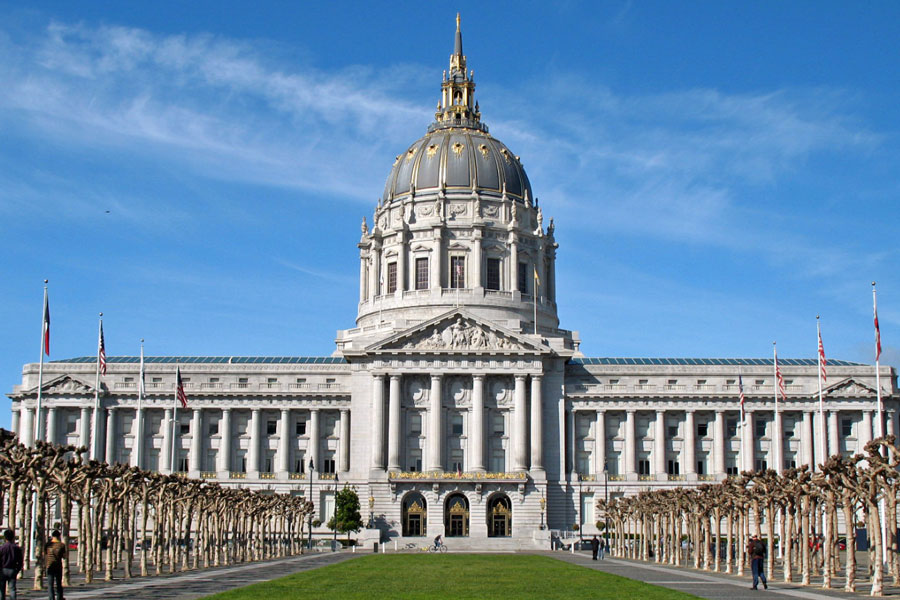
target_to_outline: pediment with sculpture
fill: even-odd
[[[422,325],[373,346],[369,350],[413,350],[436,351],[460,350],[467,351],[539,351],[543,349],[540,345],[517,334],[485,323],[471,315],[458,311]]]
[[[85,394],[90,395],[94,394],[94,387],[80,380],[67,375],[64,375],[48,381],[44,382],[42,386],[42,393],[47,394]],[[36,393],[36,386],[29,392]]]
[[[824,390],[824,394],[828,396],[876,396],[877,393],[875,389],[852,378],[848,378],[831,386]]]

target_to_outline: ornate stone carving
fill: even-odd
[[[455,322],[438,324],[421,337],[410,341],[403,347],[418,349],[479,349],[492,350],[521,348],[521,346],[511,340],[492,331],[487,330],[476,324],[464,321],[462,317],[458,317]]]
[[[66,376],[59,380],[44,386],[43,391],[46,393],[63,393],[86,394],[91,394],[94,392],[93,388],[81,382]]]
[[[467,212],[467,208],[466,204],[462,203],[452,203],[449,208],[449,216],[454,217],[461,215],[465,215]]]
[[[497,218],[499,215],[499,207],[495,204],[487,204],[482,207],[482,209],[484,216],[493,218]]]

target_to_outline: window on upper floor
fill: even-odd
[[[492,428],[493,434],[501,436],[505,434],[505,427],[504,416],[501,414],[494,414],[492,420]]]
[[[841,436],[845,438],[852,437],[853,433],[853,420],[849,418],[842,418],[841,421]]]
[[[241,384],[245,384],[249,382],[249,378],[245,377],[239,377],[238,379],[238,383]]]
[[[334,451],[330,451],[322,458],[322,472],[325,473],[331,474],[335,473],[335,455]]]
[[[518,274],[518,288],[520,292],[524,293],[528,293],[530,288],[529,283],[529,277],[528,264],[524,262],[519,262],[517,276]]]
[[[759,379],[755,380],[755,385],[756,385],[760,386],[765,384],[765,380],[763,379]]]
[[[455,436],[461,436],[463,433],[463,416],[460,414],[456,414],[451,417],[451,434]]]
[[[697,437],[704,438],[708,436],[708,423],[697,423]]]
[[[465,257],[461,256],[450,256],[450,288],[466,288],[465,263]]]
[[[732,379],[727,379],[726,381],[726,385],[730,385],[728,386],[734,385],[736,384],[736,380]]]
[[[427,257],[422,257],[420,258],[416,258],[415,263],[415,290],[424,290],[429,288],[429,263]]]
[[[209,379],[209,383],[219,383],[220,379],[217,377],[210,377]]]
[[[650,459],[639,459],[638,462],[638,475],[650,475]]]
[[[485,287],[488,290],[501,290],[501,260],[498,258],[488,258],[486,262]]]
[[[755,471],[766,471],[768,468],[767,460],[760,458],[755,459],[754,468]]]
[[[306,420],[298,420],[295,424],[295,435],[300,436],[306,435]]]
[[[395,293],[397,289],[397,262],[390,262],[387,266],[387,293]]]
[[[762,438],[767,436],[767,421],[758,418],[754,422],[754,434],[756,438]]]
[[[127,376],[123,378],[123,381],[126,383],[132,383],[135,381],[134,377],[129,377]]]
[[[678,437],[679,433],[679,426],[676,424],[668,424],[667,427],[667,437],[672,438]]]
[[[188,435],[190,432],[190,423],[188,422],[180,422],[179,425],[179,430],[181,435]]]
[[[422,429],[422,418],[420,413],[416,412],[410,415],[409,420],[409,433],[416,436],[421,435]]]
[[[734,437],[737,435],[738,421],[739,420],[731,418],[726,420],[726,437]]]
[[[208,435],[210,436],[217,435],[219,431],[219,425],[218,421],[210,423],[209,422],[208,429]]]
[[[698,379],[697,381],[697,385],[705,385],[707,384],[707,380],[705,379]]]
[[[151,380],[152,383],[161,383],[162,381],[162,377],[152,377]]]
[[[266,424],[266,430],[268,435],[272,435],[276,434],[277,430],[277,420],[268,420]]]
[[[667,461],[667,473],[670,475],[680,475],[680,463],[676,460],[671,459]]]

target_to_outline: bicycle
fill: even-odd
[[[448,550],[446,545],[442,543],[439,547],[433,544],[427,547],[427,552],[432,553],[446,553]]]

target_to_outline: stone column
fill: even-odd
[[[218,470],[224,474],[231,472],[232,438],[232,429],[231,425],[232,417],[232,408],[222,408],[222,416],[219,429],[220,437],[219,449],[217,454]]]
[[[755,450],[754,446],[755,432],[755,415],[753,411],[746,410],[745,413],[745,421],[742,425],[741,432],[742,456],[739,466],[740,471],[748,470],[755,471]],[[772,452],[770,452],[769,459],[774,462]]]
[[[377,294],[378,282],[379,274],[377,268],[377,252],[373,246],[368,256],[368,271],[369,280],[367,292],[367,296],[370,301],[374,301]]]
[[[174,430],[173,415],[173,408],[165,408],[163,421],[161,425],[163,429],[163,438],[161,452],[161,457],[160,472],[165,473],[172,473],[172,443]]]
[[[339,471],[346,472],[350,470],[350,413],[349,409],[340,409],[340,464]]]
[[[783,473],[784,461],[784,447],[783,424],[783,416],[780,410],[774,412],[773,427],[773,432],[771,438],[774,450],[773,459],[774,465],[769,465],[779,474]]]
[[[543,459],[543,424],[542,375],[532,375],[531,382],[531,430],[530,434],[531,450],[531,470],[544,470]]]
[[[567,471],[574,474],[577,470],[576,449],[575,412],[570,404],[566,408],[566,435],[568,462]]]
[[[483,234],[481,229],[476,228],[473,232],[473,252],[471,262],[471,270],[472,274],[471,283],[471,287],[476,288],[483,288],[484,284],[482,280],[481,270],[482,264],[482,236]]]
[[[27,447],[31,447],[34,442],[34,416],[35,410],[31,408],[22,408],[21,428],[21,432],[19,436],[21,443]]]
[[[839,415],[837,410],[832,410],[828,412],[828,452],[830,456],[840,453],[839,434]]]
[[[202,408],[193,408],[192,420],[190,428],[191,432],[191,439],[189,461],[189,471],[197,473],[202,469],[201,460],[201,452],[203,435],[202,432]]]
[[[625,474],[628,476],[633,476],[637,474],[636,461],[635,410],[626,410],[625,437],[624,443],[625,467]]]
[[[442,287],[441,277],[442,273],[442,246],[441,229],[437,226],[434,230],[433,250],[430,263],[431,268],[430,275],[430,288],[433,290],[440,290]]]
[[[803,412],[801,436],[801,443],[803,454],[803,463],[808,465],[812,470],[816,465],[813,435],[813,413],[807,410]]]
[[[367,300],[367,283],[366,278],[367,270],[366,266],[367,262],[367,258],[365,252],[360,252],[360,264],[359,293],[359,300],[361,304]]]
[[[714,429],[714,438],[713,442],[714,448],[714,474],[718,476],[725,474],[725,417],[724,410],[716,410],[715,414]]]
[[[58,412],[56,406],[48,407],[47,416],[47,434],[45,438],[48,442],[56,444],[57,443],[57,428]]]
[[[382,261],[381,244],[377,242],[373,246],[373,273],[374,277],[373,294],[373,298],[378,295],[382,295],[384,291],[382,288]]]
[[[595,424],[594,469],[596,474],[602,475],[605,469],[606,463],[606,437],[605,414],[605,410],[597,410],[595,417]]]
[[[510,285],[509,289],[514,292],[519,291],[518,286],[518,248],[517,237],[515,233],[511,232],[509,237],[510,259],[509,278],[510,276]]]
[[[260,469],[260,425],[261,409],[254,407],[251,411],[251,416],[249,424],[250,433],[249,446],[247,455],[248,459],[247,473],[258,473]]]
[[[310,410],[309,436],[307,454],[307,458],[313,461],[317,470],[321,471],[321,465],[318,460],[319,454],[320,432],[319,422],[320,416],[320,409],[314,408]],[[307,465],[310,460],[307,460]],[[383,461],[382,466],[383,469]]]
[[[290,471],[290,463],[292,439],[293,437],[291,429],[291,410],[283,407],[280,412],[280,421],[279,426],[280,432],[278,444],[278,455],[277,470],[278,474],[286,476]]]
[[[860,424],[860,430],[858,434],[858,446],[856,452],[861,453],[865,445],[873,439],[873,432],[872,428],[873,424],[873,411],[867,410],[862,410],[862,420]]]
[[[90,438],[91,409],[88,407],[81,407],[79,423],[79,446],[88,447]]]
[[[522,375],[515,375],[514,404],[515,418],[514,437],[513,442],[514,450],[513,471],[524,471],[528,468],[527,418],[526,376]]]
[[[655,474],[657,479],[667,479],[665,437],[666,437],[665,424],[665,411],[658,409],[656,413],[654,440],[654,453]]]
[[[471,436],[468,442],[469,456],[469,469],[472,471],[477,471],[481,472],[485,471],[484,459],[484,374],[475,374],[473,377],[473,397],[470,416],[471,432]]]
[[[19,430],[20,424],[20,411],[17,409],[12,409],[12,420],[11,425],[13,433],[19,436],[21,435],[20,428]]]
[[[397,260],[397,270],[396,297],[401,298],[404,290],[406,289],[406,256],[407,252],[406,235],[405,231],[401,230],[398,235],[399,242]]]
[[[106,429],[106,438],[105,459],[106,463],[111,464],[115,461],[116,439],[116,417],[118,412],[116,407],[109,407],[107,412]]]
[[[144,459],[144,452],[146,444],[144,430],[145,410],[142,406],[135,409],[134,418],[132,424],[132,433],[133,443],[131,459],[131,465],[143,469]]]
[[[686,410],[685,413],[683,443],[683,452],[682,461],[684,464],[684,472],[686,476],[691,476],[696,475],[696,442],[695,438],[696,430],[694,416],[694,410]]]
[[[444,433],[443,429],[441,387],[442,387],[442,375],[431,375],[430,404],[429,417],[430,425],[428,435],[429,448],[428,463],[429,465],[428,470],[437,471],[443,471],[443,458],[442,454]]]
[[[401,426],[401,376],[398,374],[391,374],[389,384],[389,404],[388,435],[388,470],[393,471],[401,471],[400,458]]]
[[[384,374],[375,374],[373,377],[373,383],[372,438],[372,469],[385,469],[384,450]]]

